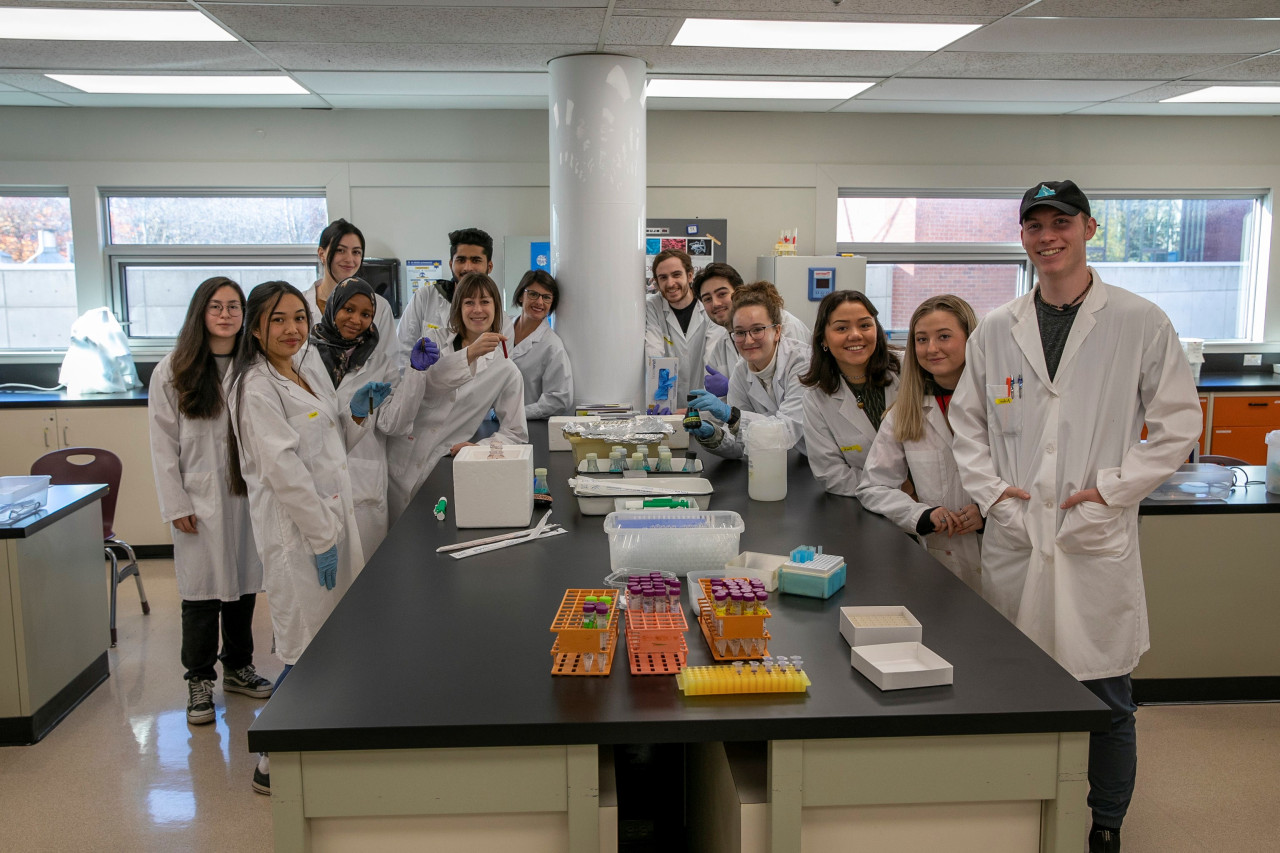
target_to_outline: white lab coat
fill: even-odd
[[[799,381],[799,377],[808,370],[810,350],[808,345],[784,337],[779,340],[775,358],[775,368],[767,390],[758,375],[751,371],[746,359],[740,359],[731,374],[726,400],[729,405],[738,407],[741,415],[735,432],[720,426],[721,442],[715,447],[706,446],[709,452],[729,458],[739,458],[745,453],[744,432],[750,421],[771,416],[781,418],[786,424],[790,439],[790,446],[796,447],[801,453],[805,453],[803,398],[807,389]]]
[[[1138,545],[1138,504],[1185,460],[1201,431],[1201,416],[1194,382],[1172,325],[1159,307],[1123,289],[1106,285],[1094,270],[1094,283],[1074,320],[1054,381],[1048,377],[1032,293],[1018,298],[986,316],[967,343],[967,364],[950,409],[955,455],[964,486],[987,517],[983,546],[983,596],[1077,678],[1088,680],[1130,673],[1150,643]],[[1073,492],[1096,487],[1108,505],[1085,501],[1064,512],[1058,507]],[[1010,484],[1028,491],[1032,499],[995,502]],[[1011,400],[1004,380],[1016,379]],[[1144,421],[1148,429],[1148,441],[1139,443]]]
[[[853,497],[862,478],[864,469],[876,432],[864,411],[858,407],[856,397],[842,379],[834,395],[828,395],[815,386],[806,389],[803,396],[804,432],[806,451],[812,472],[828,492]],[[895,373],[889,386],[884,389],[886,409],[894,402],[899,386],[899,376]]]
[[[398,363],[402,368],[408,361],[409,354],[416,342],[433,330],[448,331],[452,303],[445,299],[433,282],[419,287],[402,313],[396,330],[397,346],[400,354]],[[504,314],[501,333],[513,340],[512,319]],[[495,310],[502,312],[502,306],[495,306]]]
[[[440,346],[441,360],[426,372],[427,390],[409,433],[391,438],[388,443],[388,459],[390,474],[389,502],[392,517],[399,518],[441,457],[448,455],[451,447],[472,437],[492,407],[496,411],[501,428],[494,435],[508,444],[528,444],[528,432],[524,412],[523,378],[512,360],[504,357],[500,348],[468,365],[466,349],[454,350],[453,336],[439,330],[431,330],[428,335]]]
[[[705,363],[724,375],[729,376],[733,368],[741,359],[727,328],[711,321],[708,325],[706,349],[704,355]],[[802,343],[809,349],[812,345],[812,331],[802,320],[784,309],[782,313],[783,325],[783,336]],[[705,387],[701,384],[694,384],[694,388]],[[702,378],[699,382],[705,381],[705,367]]]
[[[705,375],[704,352],[707,340],[707,329],[713,324],[701,304],[696,299],[687,332],[681,330],[680,324],[669,304],[659,292],[646,297],[645,357],[673,357],[678,359],[678,380],[670,407],[673,412],[685,406],[689,389],[703,387]]]
[[[347,411],[356,392],[368,382],[387,382],[393,385],[393,394],[376,408],[371,417],[373,432],[349,451],[347,462],[351,481],[354,510],[364,558],[367,562],[385,537],[390,525],[388,498],[387,436],[408,434],[422,402],[426,386],[426,372],[407,368],[401,373],[387,353],[375,350],[364,364],[344,376],[336,390],[341,406]],[[308,345],[303,352],[308,372],[328,375],[318,350]]]
[[[353,422],[347,407],[340,403],[327,374],[318,374],[304,361],[301,372],[315,396],[281,375],[261,357],[242,376],[243,391],[240,400],[234,387],[228,391],[248,496],[254,534],[263,567],[278,655],[287,664],[294,664],[365,564],[354,512],[347,454],[369,430]],[[318,581],[315,557],[336,545],[338,550],[337,585],[328,591]]]
[[[896,408],[887,411],[867,457],[863,476],[855,496],[866,509],[885,516],[907,532],[914,534],[922,514],[937,506],[955,510],[976,502],[964,491],[952,450],[953,433],[934,397],[930,394],[923,402],[925,421],[923,438],[903,443],[894,434]],[[949,537],[942,531],[925,536],[922,543],[928,552],[977,592],[981,592],[981,558],[979,533],[971,533]],[[910,476],[916,493],[915,499],[902,490],[902,486]]]
[[[174,561],[179,595],[185,600],[211,600],[232,601],[263,590],[262,566],[253,539],[247,498],[230,494],[227,477],[228,416],[225,410],[214,419],[192,419],[180,414],[170,354],[160,361],[151,375],[148,404],[151,454],[161,516],[166,523],[195,514],[198,533],[189,535],[169,525],[174,544]]]
[[[398,364],[399,346],[396,337],[396,322],[391,304],[383,297],[375,293],[375,314],[373,322],[379,333],[379,339],[375,350],[383,354],[394,364]],[[321,323],[323,313],[317,303],[317,283],[303,292],[303,296],[312,313],[312,326]]]
[[[526,420],[543,420],[555,415],[565,415],[572,403],[573,393],[572,371],[567,353],[561,340],[545,318],[530,335],[510,349],[510,356],[522,374]]]

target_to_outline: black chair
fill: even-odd
[[[37,459],[31,466],[31,475],[50,475],[52,485],[104,484],[108,485],[108,494],[101,500],[105,554],[111,564],[110,599],[110,645],[114,648],[117,644],[116,612],[118,584],[132,576],[137,586],[143,614],[150,612],[135,553],[129,544],[115,537],[113,529],[114,516],[122,473],[122,462],[112,451],[97,448],[77,447],[50,452]],[[116,549],[122,550],[129,561],[127,565],[120,569]]]

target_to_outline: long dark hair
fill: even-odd
[[[312,324],[310,308],[302,294],[296,287],[286,281],[269,281],[255,286],[249,295],[244,312],[242,332],[227,379],[235,397],[236,420],[228,431],[228,484],[232,494],[242,496],[247,494],[247,484],[243,478],[238,447],[237,434],[242,414],[243,376],[259,358],[267,359],[265,347],[251,332],[261,326],[262,319],[270,316],[285,295],[297,296],[306,311],[308,329]]]
[[[820,303],[813,329],[812,348],[809,368],[798,380],[807,387],[817,387],[828,395],[835,394],[842,380],[842,375],[833,355],[827,349],[825,343],[825,332],[834,311],[842,304],[853,302],[863,305],[876,322],[876,342],[874,350],[867,363],[867,384],[886,388],[891,385],[894,377],[902,369],[899,360],[890,351],[886,334],[878,318],[878,311],[864,293],[851,290],[839,290],[828,294]]]
[[[360,242],[362,264],[365,250],[365,239],[360,229],[353,224],[343,218],[339,218],[328,225],[321,233],[318,244],[319,248],[326,251],[326,258],[325,265],[327,274],[336,281],[341,281],[331,270],[334,258],[331,250],[337,247],[343,237],[353,233]],[[356,269],[355,275],[359,276],[362,266]]]
[[[207,308],[215,293],[223,287],[233,287],[243,309],[245,301],[244,293],[238,283],[224,276],[215,276],[202,282],[194,293],[171,357],[173,376],[172,384],[178,395],[178,408],[182,416],[193,419],[210,420],[222,414],[224,403],[221,380],[215,359],[208,343],[209,332],[206,323]],[[243,323],[236,339],[237,347],[244,331]]]

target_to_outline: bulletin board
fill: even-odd
[[[671,248],[682,250],[689,254],[694,267],[695,276],[704,266],[714,262],[727,262],[727,219],[684,219],[664,218],[646,220],[646,242],[645,281],[651,283],[653,276],[652,269],[653,259],[660,251]]]

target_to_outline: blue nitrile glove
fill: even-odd
[[[334,589],[336,584],[336,575],[338,564],[338,553],[336,545],[325,552],[315,556],[315,560],[318,578],[320,585],[329,590]]]
[[[392,388],[391,384],[386,382],[371,382],[367,383],[356,391],[350,403],[350,410],[352,415],[359,418],[366,417],[383,402],[390,395]]]
[[[697,439],[705,441],[711,438],[715,432],[715,426],[703,420],[699,427],[692,429],[686,428],[689,433]]]
[[[700,412],[706,412],[722,422],[727,422],[731,416],[731,407],[708,390],[704,389],[695,389],[690,392],[691,399],[687,403],[688,408],[696,409]]]
[[[410,355],[410,364],[413,369],[419,371],[424,371],[439,360],[440,354],[438,345],[429,338],[423,337],[414,345]]]
[[[495,409],[491,408],[486,416],[486,420],[496,422],[498,421],[498,416]]]
[[[705,369],[707,374],[705,378],[704,385],[705,390],[717,397],[724,397],[727,393],[729,382],[728,377],[714,369],[711,365],[706,365]]]

